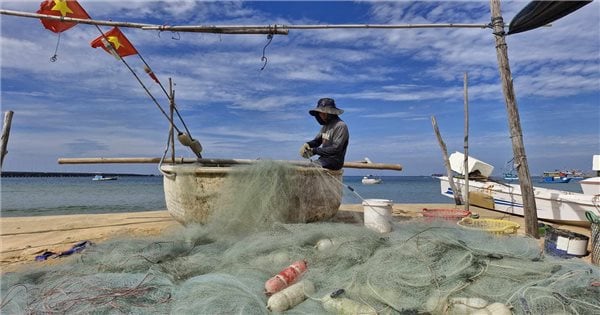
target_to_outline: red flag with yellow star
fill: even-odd
[[[115,52],[118,56],[123,57],[139,53],[132,44],[118,28],[114,26],[114,28],[93,40],[90,45],[94,48],[102,47],[104,50],[113,55]]]
[[[40,8],[36,13],[41,14],[84,19],[90,19],[90,16],[76,0],[46,0],[40,3]],[[53,32],[58,33],[65,31],[76,25],[78,23],[70,22],[62,22],[57,20],[41,19],[41,22],[45,28]]]

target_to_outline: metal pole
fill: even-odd
[[[524,216],[526,228],[526,234],[535,238],[539,238],[537,222],[537,208],[526,157],[521,128],[519,114],[514,91],[512,77],[508,57],[507,46],[505,40],[504,24],[500,8],[500,0],[490,0],[491,17],[495,39],[499,71],[501,76],[503,92],[508,116],[514,156],[519,178],[524,210]]]

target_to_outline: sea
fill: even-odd
[[[2,177],[0,183],[0,216],[5,217],[108,213],[134,212],[166,209],[162,180],[162,176],[119,176],[118,180],[104,181],[94,181],[87,177]],[[452,203],[453,199],[441,195],[439,180],[431,176],[382,176],[382,184],[366,185],[361,183],[362,176],[345,176],[343,180],[344,192],[342,204],[359,204],[365,199],[386,199],[396,203]],[[532,177],[534,186],[578,192],[582,192],[579,183],[573,180],[568,183],[540,183],[541,178]]]

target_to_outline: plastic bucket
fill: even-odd
[[[392,227],[391,222],[391,218],[392,208],[393,204],[391,200],[381,199],[365,199],[362,203],[364,210],[364,223],[366,227],[371,229],[380,233],[387,233],[391,231]]]
[[[587,248],[589,237],[581,234],[561,229],[557,229],[551,228],[546,232],[544,246],[546,253],[563,258],[582,257],[587,255]]]

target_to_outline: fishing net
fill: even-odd
[[[600,269],[577,259],[561,259],[545,255],[537,240],[518,236],[497,236],[483,231],[469,230],[443,220],[394,221],[392,232],[381,234],[364,227],[359,215],[354,222],[338,222],[339,215],[326,222],[305,223],[283,223],[285,215],[262,213],[288,206],[279,199],[294,176],[284,173],[276,183],[259,183],[261,179],[250,176],[224,187],[237,198],[227,201],[206,225],[190,225],[177,235],[162,235],[154,239],[121,239],[95,244],[79,254],[66,258],[62,264],[42,267],[2,275],[0,313],[7,314],[50,313],[205,314],[268,314],[267,304],[270,298],[265,293],[265,282],[294,262],[305,260],[308,267],[300,279],[312,282],[315,288],[306,299],[284,311],[290,314],[364,313],[401,314],[463,314],[479,310],[491,314],[492,306],[508,307],[513,314],[600,314]],[[256,184],[254,189],[243,184],[249,182]],[[257,177],[266,175],[259,167]],[[272,200],[263,202],[258,196]]]

